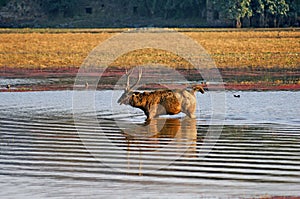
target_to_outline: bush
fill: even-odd
[[[7,4],[9,0],[0,0],[0,7],[3,7],[7,5],[5,4]]]

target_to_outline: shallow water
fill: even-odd
[[[81,112],[73,108],[73,91],[50,91],[48,92],[11,92],[0,93],[0,152],[1,198],[39,198],[43,197],[62,198],[98,198],[102,196],[127,198],[132,197],[145,198],[154,197],[169,198],[196,197],[245,197],[285,195],[300,195],[300,92],[226,92],[226,112],[224,121],[212,121],[212,113],[210,100],[213,92],[209,92],[204,95],[198,95],[197,120],[183,118],[184,114],[156,119],[146,126],[144,122],[145,117],[140,110],[116,104],[116,97],[122,93],[118,91],[97,91],[91,95],[95,98],[94,113],[85,108],[90,103],[83,98]],[[235,98],[232,94],[239,94],[241,98]]]

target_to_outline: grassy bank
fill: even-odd
[[[124,29],[0,29],[0,47],[1,51],[0,58],[0,67],[29,68],[68,67],[79,67],[90,51],[105,40],[113,36],[118,32],[122,32]],[[182,29],[181,31],[195,40],[204,47],[214,60],[219,68],[243,68],[247,67],[295,69],[300,67],[300,30],[296,30],[282,31],[279,29],[269,31],[265,30],[259,31],[255,30],[235,31],[230,31],[230,29],[210,29],[202,30]],[[118,66],[135,65],[155,60],[155,63],[159,63],[168,64],[174,67],[187,67],[188,64],[182,59],[166,52],[150,49],[131,53],[116,61],[114,65]]]

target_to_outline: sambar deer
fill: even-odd
[[[133,89],[139,82],[142,76],[142,70],[139,70],[139,74],[136,83],[132,86],[130,86],[130,76],[133,70],[129,74],[127,70],[126,71],[127,84],[124,92],[118,100],[118,102],[121,106],[123,104],[141,109],[146,115],[146,121],[149,121],[155,117],[166,114],[172,115],[177,114],[181,112],[185,113],[189,118],[195,118],[196,105],[196,101],[195,92],[199,91],[204,95],[204,90],[202,86],[198,85],[193,86],[191,90],[183,89],[173,89],[175,90],[167,89],[153,91],[137,92],[133,91]]]

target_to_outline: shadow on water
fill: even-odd
[[[62,92],[12,93],[1,94],[4,100],[0,106],[0,153],[1,197],[12,196],[30,198],[31,196],[44,197],[51,195],[58,198],[71,198],[79,195],[84,197],[91,195],[122,196],[126,197],[134,196],[157,197],[164,191],[164,197],[185,197],[196,194],[208,196],[251,196],[267,194],[272,195],[299,195],[300,173],[300,126],[294,124],[237,122],[232,120],[224,125],[220,136],[216,139],[209,139],[208,131],[211,126],[204,119],[168,118],[159,118],[152,121],[149,125],[142,122],[144,118],[138,113],[134,113],[138,120],[133,123],[126,114],[122,116],[107,112],[107,107],[101,106],[97,111],[98,125],[89,120],[89,113],[84,113],[82,123],[75,125],[69,99],[70,93]],[[230,109],[236,113],[237,107],[230,105]],[[247,114],[240,108],[241,114]],[[52,101],[44,101],[50,97]]]

